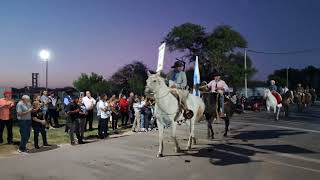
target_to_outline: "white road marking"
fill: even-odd
[[[272,125],[257,123],[246,122],[232,121],[232,123],[239,124],[246,124],[259,126],[274,127],[274,128],[287,129],[301,131],[315,133],[319,133],[320,135],[320,131],[316,130],[301,128],[290,127],[277,125]]]

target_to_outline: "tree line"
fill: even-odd
[[[276,81],[278,85],[283,86],[285,86],[287,81],[287,70],[288,72],[288,81],[289,89],[295,89],[298,83],[300,83],[305,87],[307,86],[312,87],[318,90],[320,89],[320,68],[317,68],[313,66],[307,66],[306,68],[300,69],[288,68],[290,69],[285,68],[277,70],[276,70],[271,74],[268,76],[268,80],[272,79]]]
[[[224,79],[232,86],[242,86],[246,72],[249,80],[256,72],[256,69],[253,67],[251,58],[247,56],[247,71],[244,70],[244,59],[243,48],[247,48],[247,40],[238,32],[228,25],[220,25],[210,31],[206,31],[206,28],[200,25],[189,23],[185,23],[178,26],[173,27],[169,33],[163,38],[162,42],[166,42],[169,52],[178,51],[183,55],[178,58],[188,63],[193,63],[197,55],[199,58],[199,66],[202,80],[209,81],[211,77],[209,76],[212,71],[217,70],[222,74]],[[112,94],[121,92],[126,93],[133,91],[139,94],[143,94],[148,68],[142,62],[136,61],[127,65],[126,65],[121,68],[108,79],[104,79],[103,76],[95,73],[87,74],[82,74],[73,84],[76,89],[80,91],[89,90],[95,94],[108,93]],[[187,70],[188,84],[191,88],[193,85],[193,68]]]

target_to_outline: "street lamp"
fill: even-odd
[[[41,59],[46,62],[46,90],[48,90],[48,62],[50,57],[50,53],[49,51],[44,49],[45,50],[41,50],[39,53],[39,55],[40,59]]]

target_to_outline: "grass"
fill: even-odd
[[[7,139],[7,132],[6,127],[3,133],[3,137],[4,143],[0,145],[0,157],[3,156],[9,156],[15,154],[18,147],[20,140],[19,126],[15,123],[13,127],[13,140],[14,144],[12,145],[5,144]],[[68,144],[70,143],[69,134],[65,132],[65,126],[59,128],[47,130],[47,135],[48,143],[53,145]],[[87,131],[84,136],[88,138],[89,139],[97,139],[97,130],[98,122],[95,118],[94,120],[93,127],[96,128],[92,131]],[[34,135],[33,131],[31,131],[31,135],[29,141],[27,145],[28,149],[33,149],[34,147]],[[121,134],[129,130],[127,129],[118,129],[118,133]],[[39,138],[39,144],[41,147],[42,143],[42,137],[40,133]],[[65,120],[63,119],[59,119],[59,123],[61,124],[65,124]],[[114,133],[110,127],[109,129],[109,133],[112,134]],[[110,122],[109,125],[111,124]]]

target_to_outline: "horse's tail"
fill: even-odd
[[[202,99],[200,98],[198,98],[199,102],[199,106],[198,110],[196,114],[196,121],[199,122],[202,120],[204,113],[205,109],[205,105]]]

